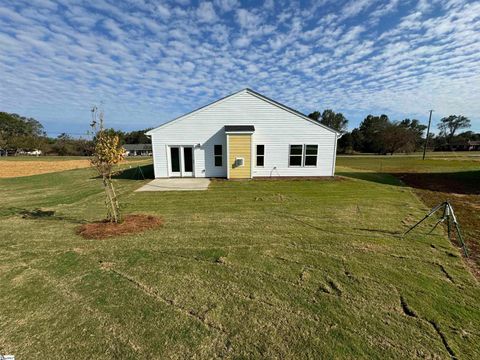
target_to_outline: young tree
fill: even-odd
[[[91,164],[97,171],[102,178],[103,184],[106,195],[107,221],[118,223],[121,221],[121,217],[118,200],[112,181],[112,176],[115,173],[114,168],[124,157],[125,149],[121,147],[118,135],[111,132],[104,128],[104,115],[102,110],[99,110],[96,106],[92,108],[92,120],[91,127],[94,134],[94,145],[93,154],[91,160]]]

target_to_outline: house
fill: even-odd
[[[470,151],[476,151],[480,150],[480,141],[475,141],[469,140],[467,143],[467,150]]]
[[[126,144],[122,147],[126,150],[125,155],[128,156],[151,156],[152,154],[152,145],[150,144]]]
[[[152,139],[155,178],[176,177],[217,177],[231,179],[266,177],[308,177],[333,176],[335,171],[336,147],[340,133],[316,121],[312,120],[303,114],[256,92],[250,89],[244,89],[170,121],[145,133]]]

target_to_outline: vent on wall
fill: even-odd
[[[244,158],[238,157],[235,160],[235,167],[239,167],[244,166]]]

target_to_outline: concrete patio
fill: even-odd
[[[205,178],[163,178],[161,179],[156,179],[134,191],[136,192],[155,191],[198,191],[207,190],[211,179]]]

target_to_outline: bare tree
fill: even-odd
[[[121,217],[118,200],[112,181],[112,176],[115,173],[114,168],[124,157],[125,149],[121,147],[118,135],[112,133],[106,130],[104,126],[104,112],[95,106],[91,109],[92,115],[92,119],[91,128],[94,135],[94,145],[93,154],[91,160],[91,164],[97,171],[102,178],[103,183],[106,195],[107,220],[111,222],[117,223],[121,221]]]

